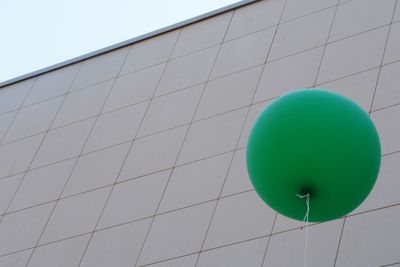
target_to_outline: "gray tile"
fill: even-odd
[[[125,59],[129,49],[129,47],[125,47],[88,59],[82,62],[82,66],[72,86],[72,90],[74,90],[92,85],[96,83],[108,80],[116,77]]]
[[[2,166],[0,169],[0,178],[22,172],[27,170],[34,157],[37,150],[42,140],[43,140],[44,134],[38,135],[0,146],[0,166]]]
[[[120,176],[119,181],[129,179],[161,170],[173,167],[187,130],[187,125],[164,132],[135,140],[132,148],[129,154]]]
[[[201,253],[197,266],[202,267],[216,266],[221,267],[227,266],[225,267],[259,266],[262,264],[263,258],[267,244],[267,238],[263,238],[254,240],[233,245],[224,247],[217,249],[209,250]]]
[[[48,130],[62,102],[63,97],[59,97],[43,102],[24,108],[19,111],[8,132],[3,141],[4,142],[8,142],[26,137],[35,134],[43,132]]]
[[[400,135],[400,120],[398,119],[400,115],[400,105],[378,111],[371,113],[371,118],[375,124],[378,131],[380,137],[381,149],[381,153],[385,154],[398,151],[400,150],[400,139],[398,138]]]
[[[246,162],[246,149],[241,149],[236,151],[225,182],[222,193],[222,196],[224,196],[237,193],[242,192],[253,189],[251,182],[248,176]]]
[[[321,59],[323,51],[322,47],[314,49],[275,61],[267,63],[264,69],[255,97],[254,101],[260,101],[273,98],[296,89],[312,87],[315,81],[318,69]]]
[[[114,111],[110,113],[104,114],[99,117],[96,123],[85,147],[84,152],[89,152],[109,146],[132,140],[135,136],[142,120],[149,102],[145,102],[143,103],[137,104],[126,108]]]
[[[216,199],[219,195],[223,183],[225,179],[232,156],[232,153],[227,153],[219,156],[196,162],[175,168],[167,187],[160,206],[160,212],[163,212],[199,203],[213,199]]]
[[[198,255],[196,254],[192,255],[190,255],[188,256],[182,257],[175,259],[164,261],[163,261],[159,263],[148,265],[150,267],[195,267]]]
[[[225,39],[229,40],[235,38],[267,28],[278,24],[279,20],[285,1],[281,0],[268,0],[266,1],[259,1],[250,5],[239,8],[235,10],[234,15],[231,22]]]
[[[50,213],[54,203],[50,203],[22,211],[5,215],[0,225],[0,255],[32,247],[35,245],[46,222]]]
[[[279,58],[322,45],[326,43],[334,13],[335,8],[331,8],[326,10],[307,16],[282,24],[279,27],[272,46],[270,55],[268,60],[271,60]]]
[[[17,190],[19,184],[23,177],[23,174],[13,176],[9,177],[0,180],[0,214],[1,214],[5,213],[8,206],[14,195]]]
[[[366,211],[400,203],[400,196],[398,193],[398,189],[400,186],[400,181],[399,177],[400,169],[400,153],[396,153],[382,157],[380,171],[376,182],[370,194],[365,200],[353,213],[356,213]]]
[[[140,252],[141,246],[146,236],[149,226],[150,228],[151,219],[147,219],[104,230],[95,232],[86,252],[80,266],[96,266],[101,267],[118,266],[125,267],[134,266],[135,263]]]
[[[333,41],[375,28],[390,23],[392,16],[395,0],[355,0],[338,6],[337,12],[335,18],[330,36],[328,41]]]
[[[59,196],[71,172],[75,159],[65,161],[27,172],[20,187],[17,192],[9,210],[13,211],[29,207],[50,201],[56,200]]]
[[[91,117],[96,116],[100,111],[108,95],[114,80],[109,81],[91,86],[82,90],[76,91],[71,93],[66,96],[65,100],[52,125],[52,128],[60,127],[60,126],[68,124]]]
[[[382,59],[388,27],[382,28],[329,44],[326,48],[322,63],[318,77],[317,84],[329,81],[375,67],[379,65]]]
[[[203,89],[205,85],[203,84],[197,86],[160,97],[152,100],[139,131],[138,136],[143,136],[185,124],[191,121]]]
[[[162,63],[153,67],[148,68],[126,75],[118,77],[116,81],[104,107],[103,112],[107,112],[116,109],[127,106],[150,99],[152,96],[160,79],[162,73],[165,67],[166,63]]]
[[[147,217],[154,215],[164,190],[164,189],[171,172],[172,171],[168,170],[139,178],[116,184],[104,211],[98,226],[99,229]]]
[[[0,257],[0,266],[9,267],[25,267],[29,257],[31,253],[31,250],[27,250],[13,254],[8,255],[6,256]]]
[[[350,217],[346,221],[336,264],[337,267],[346,266],[380,266],[400,261],[399,247],[400,232],[398,227],[398,223],[400,216],[400,206],[389,208]]]
[[[247,108],[232,112],[197,122],[192,124],[190,128],[186,139],[179,157],[178,164],[181,164],[193,161],[210,156],[229,151],[234,149],[239,138],[247,111]]]
[[[73,157],[77,156],[80,153],[91,130],[95,119],[91,119],[81,122],[77,123],[60,128],[49,131],[46,136],[32,164],[32,167],[37,167],[41,166]]]
[[[171,57],[173,58],[187,54],[196,51],[221,43],[223,39],[231,17],[233,12],[232,11],[213,17],[207,19],[184,27],[181,32]]]
[[[8,130],[17,112],[18,111],[12,111],[14,112],[10,112],[0,115],[0,144],[1,142],[1,141]]]
[[[300,17],[320,10],[331,7],[335,6],[337,4],[338,0],[305,0],[301,1],[295,0],[288,0],[282,17],[282,21],[284,21]]]
[[[275,212],[262,201],[254,191],[244,193],[220,199],[217,206],[204,246],[207,249],[242,241],[263,236],[270,233],[275,217]]]
[[[0,114],[19,108],[22,104],[25,98],[32,86],[34,82],[34,79],[30,79],[28,80],[19,82],[5,87],[1,88],[0,93]]]
[[[310,226],[309,225],[307,243],[307,251],[305,251],[305,241],[307,232],[305,228],[293,230],[288,232],[272,235],[268,248],[265,261],[263,265],[265,267],[269,266],[273,267],[284,266],[292,266],[297,267],[304,266],[304,258],[306,255],[307,261],[307,266],[333,266],[341,232],[342,224],[342,220],[337,220],[327,223]],[[350,266],[362,266],[360,265],[347,265]]]
[[[28,105],[54,97],[62,95],[68,92],[74,79],[78,72],[80,67],[81,63],[78,63],[73,65],[64,67],[62,68],[39,76],[36,81],[29,93],[24,103],[24,106]]]
[[[59,242],[57,242],[42,246],[36,248],[29,262],[28,267],[43,267],[52,266],[63,267],[78,266],[81,257],[85,249],[86,245],[89,240],[90,235],[81,236]]]
[[[166,61],[169,57],[176,41],[178,37],[180,30],[175,30],[140,42],[132,45],[123,67],[122,66],[121,74],[125,74],[131,72],[153,65]]]
[[[201,119],[238,108],[246,106],[250,104],[259,79],[262,67],[260,66],[255,68],[214,80],[208,83],[196,113],[195,119]]]
[[[141,254],[139,258],[138,265],[142,265],[189,254],[200,250],[215,203],[207,203],[157,216],[155,218],[149,234],[145,243]]]
[[[245,123],[243,131],[240,138],[238,147],[241,148],[247,146],[248,138],[254,123],[258,117],[258,116],[268,105],[274,101],[274,99],[266,101],[256,104],[255,104],[250,107],[249,113]]]
[[[318,88],[325,88],[332,91],[336,92],[344,96],[349,98],[357,103],[364,111],[369,112],[371,105],[379,70],[377,69],[373,69],[368,71],[333,81],[316,86]]]
[[[164,73],[162,77],[159,85],[156,91],[157,96],[175,91],[184,88],[192,86],[204,82],[208,79],[214,61],[218,51],[218,47],[214,47],[216,46],[210,48],[169,61],[167,65]]]
[[[223,43],[215,63],[211,76],[212,79],[219,77],[255,66],[264,63],[275,31],[275,27],[269,29],[248,35],[244,37]]]
[[[380,73],[379,80],[376,91],[374,101],[373,109],[377,109],[386,107],[391,105],[400,103],[400,99],[399,88],[398,86],[400,82],[400,76],[398,75],[400,72],[400,61],[392,64],[383,66]]]
[[[115,181],[121,168],[126,155],[130,146],[130,143],[126,143],[121,145],[94,152],[80,157],[62,194],[64,196],[75,194],[101,187],[113,184]]]
[[[87,233],[94,230],[96,223],[105,204],[106,200],[111,188],[107,187],[86,193],[63,199],[58,202],[52,215],[47,225],[39,242],[39,244],[60,240],[65,238]]]
[[[389,35],[385,52],[384,61],[383,63],[388,63],[400,60],[400,22],[399,22],[392,24]],[[399,7],[399,3],[397,6]],[[400,8],[396,9],[400,10]]]

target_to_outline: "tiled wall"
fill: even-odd
[[[279,95],[297,88],[322,87],[337,91],[353,99],[371,116],[379,131],[382,145],[382,165],[377,183],[367,200],[348,217],[308,227],[307,266],[400,266],[400,2],[395,0],[267,0],[254,3],[103,55],[2,88],[0,92],[0,267],[101,266],[304,266],[306,232],[301,223],[279,216],[259,199],[249,182],[245,165],[246,140],[251,126],[259,112]]]

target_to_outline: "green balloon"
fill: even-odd
[[[266,108],[259,116],[253,127],[249,137],[247,148],[247,166],[250,179],[257,193],[269,206],[285,216],[298,220],[303,220],[307,210],[306,201],[297,196],[309,194],[309,222],[323,222],[341,217],[349,213],[362,203],[372,189],[378,174],[381,160],[379,136],[368,114],[352,101],[338,94],[326,90],[314,89],[302,89],[281,96]]]

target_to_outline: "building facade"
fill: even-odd
[[[87,266],[264,266],[304,266],[306,258],[306,266],[400,266],[400,3],[396,0],[263,0],[226,10],[187,25],[182,25],[147,39],[4,86],[0,90],[0,267]],[[280,95],[297,89],[314,87],[333,90],[354,100],[368,113],[378,129],[382,150],[381,170],[375,187],[363,204],[347,216],[327,223],[305,225],[280,215],[264,204],[254,191],[248,179],[245,163],[246,141],[252,125],[260,111]]]

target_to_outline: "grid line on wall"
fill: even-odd
[[[108,194],[105,202],[99,215],[95,225],[88,241],[86,245],[83,253],[79,261],[78,266],[80,266],[85,256],[87,250],[90,244],[96,229],[98,225],[110,198],[116,183],[131,151],[137,135],[138,135],[141,126],[145,118],[151,104],[153,98],[161,81],[163,75],[167,67],[168,63],[167,62],[164,67],[160,76],[157,83],[156,89],[155,89],[151,98],[147,105],[144,113],[135,134],[135,136],[129,147],[127,152],[126,153],[122,164]],[[181,33],[182,29],[179,29],[179,32],[173,47],[175,47],[177,40],[178,40]],[[120,67],[119,74],[122,69],[124,63]],[[173,48],[170,53],[169,58],[171,57],[173,50]],[[102,108],[102,110],[104,106],[107,100],[106,100]],[[82,152],[86,144],[86,142],[82,150]],[[101,113],[101,111],[100,110],[99,117]],[[110,93],[111,95],[111,91],[110,89]]]
[[[315,87],[346,78],[369,71],[375,69],[380,69],[385,66],[400,62],[400,59],[395,61],[386,63],[381,62],[379,65],[366,69],[339,77],[334,79],[316,83],[311,87]],[[149,99],[145,99],[131,104],[116,108],[100,114],[94,115],[86,118],[71,122],[52,128],[51,130],[59,129],[70,125],[94,118],[98,117],[100,115],[108,114],[115,111],[130,107],[135,105],[144,103],[149,101]],[[234,75],[241,72],[262,66],[264,64],[259,64],[244,69],[220,76],[216,78],[211,79],[208,81],[213,81]],[[158,98],[192,88],[199,85],[203,84],[206,82],[201,82],[179,89],[163,94],[152,97],[154,98]],[[37,104],[52,100],[59,97],[64,95],[57,96],[40,101],[34,103],[26,106],[22,106],[17,109],[12,110],[1,114],[2,115],[17,111],[17,112],[22,109],[33,106]],[[270,61],[268,63],[277,61],[312,50],[324,46],[331,43],[326,43],[326,44],[311,48],[285,56],[281,58]],[[0,146],[12,143],[47,132],[48,130],[36,133],[13,140],[4,143],[0,142]],[[92,85],[75,90],[72,92],[67,92],[66,95],[81,90],[109,81],[117,79],[118,77],[107,80],[92,84]],[[400,104],[400,103],[396,103],[385,107],[370,110],[370,113],[379,110],[394,106]],[[391,23],[363,32],[364,33],[388,26],[390,27],[394,23]],[[254,104],[276,98],[275,96],[271,98],[267,98],[253,103]],[[15,114],[13,121],[14,121],[18,114]],[[6,136],[6,132],[3,136],[3,140]],[[207,117],[201,119],[211,118],[211,116]],[[12,127],[12,123],[11,123],[8,128]],[[352,36],[346,37],[347,38],[354,37]],[[220,116],[224,113],[219,113]],[[212,116],[219,115],[217,114]],[[138,137],[140,138],[144,136]]]
[[[271,41],[268,45],[269,45],[266,55],[265,60],[262,65],[262,68],[258,77],[256,84],[255,89],[252,95],[251,104],[253,102],[263,73],[270,53],[273,46],[274,40],[278,30],[280,22],[282,18],[287,2],[287,0],[285,0],[281,11],[280,16]],[[210,230],[219,202],[219,199],[221,199],[222,192],[227,179],[230,168],[231,168],[235,153],[232,156],[228,166],[218,197],[209,222],[207,228],[206,232],[201,245],[200,251],[202,252]],[[237,150],[240,142],[241,137],[244,131],[245,126],[250,112],[250,106],[247,110],[242,126],[240,133],[235,145],[235,151]],[[197,266],[201,257],[201,253],[199,253],[196,260],[195,266]],[[276,219],[276,212],[273,224],[274,226]],[[269,243],[269,237],[267,241]],[[272,231],[273,226],[270,230]]]
[[[369,115],[371,115],[374,103],[376,93],[380,76],[382,70],[382,66],[384,61],[384,59],[386,52],[387,47],[391,29],[392,26],[395,13],[398,0],[396,0],[394,4],[393,10],[392,12],[391,21],[389,25],[389,29],[388,29],[385,42],[381,60],[378,72],[378,74],[375,85],[372,99],[369,110]]]
[[[51,130],[51,127],[54,122],[64,103],[67,97],[66,93],[63,97],[63,99],[49,125],[45,135],[44,136],[34,156],[33,157],[31,162],[27,169],[28,170],[29,170],[40,150],[48,134]],[[29,256],[25,266],[29,266],[28,265],[32,256],[35,251],[35,247],[36,248],[47,225],[57,205],[58,201],[59,200],[55,200],[53,206],[44,226],[43,227],[34,247],[33,248]],[[75,74],[70,84],[68,91],[71,90],[72,87],[79,74],[83,64],[80,64],[78,71]],[[25,172],[24,176],[19,185],[18,188],[19,189],[28,172]],[[9,204],[8,208],[9,208],[18,190],[17,190]],[[75,160],[74,165],[74,167],[78,160],[78,156]],[[72,174],[72,169],[68,177]],[[64,185],[68,182],[68,179],[67,180]]]
[[[206,80],[202,89],[202,91],[198,100],[187,129],[181,145],[175,159],[172,170],[170,173],[163,191],[157,205],[156,209],[155,214],[157,214],[166,191],[179,158],[183,147],[184,147],[189,132],[199,106],[210,78],[217,60],[222,46],[222,43],[220,43],[217,52],[213,61]],[[152,219],[144,240],[139,251],[139,253],[135,262],[134,266],[137,266],[143,250],[155,220],[155,215]],[[224,40],[225,37],[231,23],[233,17],[236,12],[234,10],[230,16],[229,21],[224,33],[222,40]],[[172,54],[174,52],[171,52],[171,56]]]
[[[326,39],[325,43],[323,45],[323,50],[322,54],[318,67],[315,77],[314,82],[312,87],[314,87],[316,86],[319,74],[323,61],[328,43],[329,43],[329,39],[332,31],[336,16],[339,4],[340,3],[339,0],[337,0],[337,3],[335,7],[334,14],[332,18],[331,24]],[[345,39],[344,37],[343,39]],[[337,39],[336,41],[338,41]],[[332,41],[331,43],[333,43]]]
[[[304,226],[297,226],[299,227],[294,227],[280,231],[274,232],[271,234],[261,235],[256,237],[235,242],[233,242],[218,246],[201,250],[202,251],[187,254],[159,261],[158,262],[162,262],[177,258],[179,258],[190,255],[200,253],[204,251],[214,250],[220,248],[237,244],[241,243],[274,235],[292,231],[297,230]],[[8,256],[14,254],[24,251],[30,250],[34,248],[45,246],[51,244],[60,242],[89,234],[94,231],[90,231],[72,236],[69,236],[61,239],[40,244],[34,247],[30,247],[18,250],[3,254],[0,257]],[[98,232],[139,221],[148,219],[154,216],[154,215],[149,216],[134,220],[102,228],[97,229],[93,232]],[[400,203],[395,204],[382,207],[361,212],[349,215],[348,218],[377,211],[400,206]],[[213,199],[207,201],[180,208],[168,211],[155,215],[156,217],[165,214],[171,213],[180,210],[185,209],[203,204],[212,202],[217,200]],[[224,196],[219,199],[227,198],[233,196],[242,194],[247,193],[254,190],[249,190],[240,192],[225,196]],[[311,226],[320,224],[322,223],[315,223],[308,225]],[[151,265],[157,262],[152,262],[143,266]]]
[[[3,145],[3,142],[12,126],[20,111],[30,92],[34,86],[37,80],[37,77],[34,77],[32,83],[27,91],[25,96],[24,96],[23,100],[17,109],[12,110],[2,114],[1,115],[13,112],[15,112],[15,113],[9,125],[0,140],[0,146]]]
[[[48,129],[43,136],[38,147],[37,148],[34,155],[29,163],[27,168],[25,169],[29,170],[35,159],[48,133],[52,123],[53,123],[58,113],[61,109],[62,104],[65,100],[66,96],[65,96],[56,112],[56,113],[52,119],[50,124],[49,125]],[[17,188],[12,197],[7,205],[5,212],[6,214],[10,207],[16,195],[24,180],[26,176],[27,172],[23,172],[23,176],[19,183],[18,182]],[[0,219],[0,225],[2,221],[4,217],[4,216],[1,218]],[[79,72],[79,70],[74,78],[75,80],[77,76]],[[72,83],[71,81],[71,85],[72,87]],[[81,63],[80,68],[82,65]]]
[[[89,139],[98,119],[99,115],[95,117],[88,135],[87,136],[78,156],[72,158],[75,158],[75,160],[67,178],[60,192],[58,197],[55,201],[54,205],[46,221],[44,226],[41,231],[38,239],[27,261],[25,266],[27,267],[32,257],[35,252],[44,233],[57,207],[63,193],[77,164],[79,160],[87,142]],[[48,131],[55,130],[51,128],[68,95],[68,93],[64,95],[64,98],[56,114],[51,122]],[[68,91],[70,91],[74,84],[84,64],[81,64],[74,78]],[[102,105],[101,109],[103,108],[107,99],[111,93],[111,91],[116,81],[114,80],[109,91],[107,96]],[[122,62],[118,72],[121,70],[124,63],[128,55],[129,49],[127,49],[123,62]],[[33,162],[36,156],[36,154],[32,161]],[[42,142],[43,143],[45,136]],[[39,152],[40,146],[38,150]]]
[[[214,154],[210,156],[200,158],[196,160],[176,165],[176,167],[180,167],[200,161],[219,156],[225,154],[237,151],[244,148],[245,147],[239,147],[236,149],[225,152]],[[35,168],[19,173],[4,177],[0,179],[0,180],[12,178],[12,177],[17,175],[26,173],[53,165],[79,157],[68,158],[63,160],[54,162]],[[132,140],[131,140],[102,148],[101,149],[82,154],[80,156],[88,155],[104,150],[127,143],[132,142]],[[53,199],[49,201],[45,202],[26,207],[14,211],[8,212],[7,211],[0,215],[5,215],[13,213],[31,208],[54,201]],[[74,196],[93,191],[94,190],[106,187],[112,185],[106,185],[81,192],[61,197],[58,199],[62,199]],[[158,171],[147,173],[143,175],[132,177],[126,180],[131,180],[140,178],[145,176],[172,169],[172,167],[162,169]],[[399,153],[400,151],[393,151],[393,152],[382,154],[382,158],[383,157],[390,155]],[[389,108],[394,106],[398,106],[398,104],[387,107]],[[177,126],[173,128],[183,127],[182,125]],[[383,110],[380,109],[376,111]],[[373,111],[372,113],[377,112]],[[165,132],[161,131],[160,133]],[[119,182],[115,183],[118,184]],[[385,109],[387,108],[382,108]],[[167,131],[169,130],[164,130]]]

